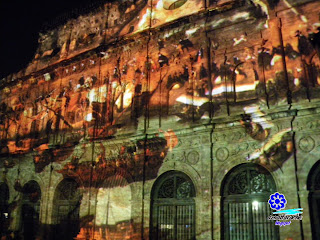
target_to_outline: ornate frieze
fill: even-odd
[[[177,161],[189,164],[190,165],[196,165],[200,160],[200,154],[198,150],[193,150],[189,151],[184,151],[178,152],[176,151],[171,153],[168,157],[166,161]]]

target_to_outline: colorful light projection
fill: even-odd
[[[159,169],[161,166],[169,148],[166,147],[167,143],[165,139],[158,137],[148,139],[144,139],[140,140],[135,143],[128,143],[122,146],[119,152],[110,157],[110,154],[106,154],[106,149],[101,142],[100,147],[101,151],[93,162],[87,161],[80,161],[81,158],[74,156],[70,162],[64,165],[63,169],[57,171],[66,177],[70,177],[78,179],[82,186],[87,187],[93,184],[97,186],[100,184],[108,184],[107,179],[111,179],[115,174],[127,179],[128,183],[152,179],[156,177]],[[117,187],[116,182],[112,182],[112,187]]]
[[[265,115],[259,108],[259,106],[253,105],[244,108],[245,114],[242,115],[242,120],[240,120],[241,125],[243,126],[246,132],[251,138],[260,142],[261,147],[257,149],[253,152],[248,155],[247,160],[252,162],[257,163],[263,166],[270,171],[274,171],[280,168],[281,169],[282,165],[292,156],[294,149],[293,145],[294,143],[293,132],[291,128],[287,128],[273,134],[271,134],[274,129],[274,124],[269,121],[264,117]]]
[[[294,141],[291,129],[277,129],[263,117],[266,111],[293,104],[308,102],[319,97],[320,72],[319,49],[320,24],[317,18],[320,8],[318,4],[302,5],[292,5],[292,1],[258,1],[244,2],[240,7],[231,1],[209,1],[210,10],[204,19],[202,1],[182,1],[161,0],[152,2],[141,1],[106,4],[101,13],[81,17],[41,37],[41,44],[34,61],[26,71],[26,75],[14,80],[8,78],[8,84],[2,88],[0,108],[0,155],[5,158],[4,164],[6,168],[13,168],[23,154],[32,153],[36,172],[40,173],[53,162],[61,166],[57,172],[68,178],[78,179],[82,189],[95,188],[98,197],[105,194],[107,188],[110,193],[110,205],[114,210],[114,218],[99,216],[94,230],[93,215],[82,216],[79,239],[92,235],[96,239],[110,238],[123,239],[127,237],[141,239],[140,228],[130,217],[130,211],[125,200],[117,204],[114,193],[118,190],[123,197],[129,188],[128,184],[156,178],[165,158],[179,143],[174,129],[159,130],[162,137],[155,135],[149,138],[124,142],[120,149],[114,153],[107,152],[112,145],[105,144],[124,135],[134,136],[147,128],[148,121],[153,120],[153,129],[162,129],[162,122],[174,119],[180,128],[196,124],[207,124],[211,119],[243,114],[240,122],[248,136],[261,146],[249,153],[247,160],[261,164],[271,171],[279,170],[294,154]],[[279,19],[271,17],[270,11],[276,7],[280,8],[291,6],[278,14],[284,21],[279,29]],[[90,154],[77,155],[77,150],[85,152],[92,147],[97,151]],[[22,186],[16,181],[15,190],[21,191]],[[118,217],[122,209],[127,214]],[[97,206],[106,209],[107,204]],[[148,227],[143,229],[148,236]],[[12,207],[16,207],[17,202],[13,202]],[[104,225],[106,219],[111,220]]]
[[[308,8],[319,9],[317,5],[302,5],[282,12],[283,19],[287,19],[279,30],[277,23],[278,19],[270,19],[268,12],[271,8],[265,8],[261,1],[237,8],[231,4],[218,10],[219,3],[214,11],[220,11],[224,18],[217,14],[209,15],[207,19],[195,18],[195,22],[185,21],[175,23],[173,27],[164,26],[162,30],[151,34],[138,34],[130,38],[117,41],[113,38],[114,44],[107,47],[100,46],[96,51],[89,51],[47,69],[22,78],[2,89],[0,124],[2,137],[1,148],[1,155],[28,153],[34,149],[38,152],[33,159],[39,167],[38,172],[48,164],[45,155],[51,156],[58,161],[64,161],[80,141],[87,139],[93,140],[114,138],[120,132],[134,132],[145,120],[158,118],[161,129],[161,119],[177,117],[178,122],[206,122],[209,117],[228,115],[241,111],[244,107],[254,103],[262,108],[272,108],[283,104],[309,100],[318,96],[320,78],[319,63],[319,32],[317,28],[320,24],[313,15],[302,16],[299,12],[307,12]],[[187,13],[181,9],[189,9],[192,1],[178,2],[171,8],[168,1],[153,2],[155,19],[159,13],[159,25],[163,26],[160,10],[164,13],[170,11],[173,18],[179,18]],[[112,11],[119,11],[131,14],[136,11],[143,13],[142,9],[151,7],[140,2],[135,5],[127,3],[122,5],[108,5],[109,17]],[[269,130],[244,119],[243,124],[257,141],[268,138]],[[53,38],[59,39],[62,45],[66,29],[57,34],[44,35],[39,51],[51,51]],[[111,30],[119,24],[128,25],[128,19],[118,23],[114,14],[114,21],[106,30]],[[83,44],[78,52],[76,44],[69,50],[79,53],[84,49],[89,50],[92,46]],[[137,25],[144,19],[136,13]],[[202,7],[198,1],[193,11]],[[91,19],[91,15],[77,20]],[[38,57],[39,65],[45,59]],[[48,53],[49,59],[56,59]],[[302,24],[289,24],[295,21]]]

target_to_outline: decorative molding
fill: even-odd
[[[210,137],[208,134],[207,136],[203,136],[201,140],[201,144],[209,144],[210,142]]]
[[[218,147],[215,151],[215,156],[218,161],[223,162],[229,158],[235,156],[243,156],[244,153],[250,153],[257,150],[261,148],[261,144],[259,142],[253,141],[255,142],[245,142],[237,144],[230,145],[230,147],[229,148],[225,147]]]
[[[212,138],[213,142],[224,142],[222,141],[232,142],[232,141],[236,142],[246,138],[248,134],[244,131],[231,131],[227,133],[220,133],[214,134]]]
[[[198,163],[199,162],[200,156],[199,152],[198,152],[194,150],[193,150],[189,152],[187,156],[187,163],[191,164],[189,165],[194,165]]]
[[[308,136],[306,137],[302,137],[299,141],[299,148],[304,152],[309,152],[313,150],[315,146],[315,141],[312,137]]]
[[[228,159],[229,155],[229,150],[225,147],[221,147],[219,148],[218,148],[215,155],[218,161],[222,162]]]
[[[165,162],[173,161],[177,162],[181,162],[186,163],[190,165],[195,165],[199,162],[200,158],[200,154],[199,152],[195,150],[192,150],[188,152],[186,151],[172,152],[168,157]]]
[[[298,131],[309,130],[318,130],[320,126],[320,120],[314,120],[314,118],[306,118],[302,119],[300,121],[294,122],[294,129]]]

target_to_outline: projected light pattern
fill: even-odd
[[[65,24],[40,35],[38,51],[29,66],[20,72],[9,76],[0,82],[0,153],[5,174],[20,173],[20,165],[32,163],[27,169],[35,175],[76,180],[81,190],[91,189],[99,199],[97,209],[109,209],[113,216],[100,214],[94,230],[95,218],[91,214],[76,216],[81,223],[78,239],[92,238],[99,239],[142,239],[138,233],[141,226],[132,219],[133,210],[123,206],[131,201],[142,202],[135,199],[142,191],[130,192],[133,184],[149,184],[158,177],[161,171],[174,168],[194,169],[205,176],[209,176],[207,161],[211,158],[213,166],[232,167],[232,161],[257,163],[269,171],[281,171],[299,151],[295,142],[294,109],[302,109],[319,100],[320,88],[319,4],[311,2],[307,4],[293,4],[294,0],[278,1],[221,1],[177,0],[156,0],[152,1],[115,1],[105,4],[95,12],[69,21]],[[299,147],[307,153],[317,147],[314,138],[300,138]],[[72,205],[77,211],[88,203],[77,198]],[[14,191],[21,190],[18,176]],[[143,226],[142,233],[148,236],[149,227]],[[184,140],[189,133],[195,140]],[[199,136],[206,131],[211,131],[206,137]],[[282,125],[277,122],[285,118],[287,122]],[[117,202],[117,193],[123,198]],[[277,17],[273,14],[276,7],[278,12]],[[108,198],[100,197],[108,192]],[[119,217],[122,208],[125,215]],[[127,201],[122,200],[130,193]],[[232,133],[230,137],[224,131]]]

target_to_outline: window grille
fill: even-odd
[[[37,234],[39,234],[39,226],[40,228],[39,222],[40,208],[41,190],[39,184],[35,181],[31,180],[24,185],[22,190],[23,194],[22,206],[21,211],[21,228],[23,233],[24,239],[35,239]]]
[[[268,216],[272,215],[272,211],[268,203],[269,196],[276,191],[274,180],[268,171],[258,165],[250,164],[246,165],[242,165],[232,170],[226,177],[223,183],[222,192],[222,213],[223,233],[222,235],[224,240],[252,240],[279,239],[278,229],[273,221],[268,220]]]
[[[56,229],[55,234],[56,234],[55,239],[74,239],[79,232],[79,217],[80,203],[81,197],[78,184],[75,180],[71,179],[64,179],[58,186],[55,193],[54,208],[54,213],[56,225]]]
[[[188,240],[195,239],[195,201],[194,203],[195,191],[194,186],[190,178],[181,172],[170,171],[160,177],[155,183],[152,196],[151,229],[151,234],[150,239],[159,240]]]
[[[9,189],[6,183],[0,183],[0,224],[0,237],[6,233],[8,229],[9,225],[9,208],[8,204],[9,196]]]
[[[320,240],[320,161],[318,161],[311,170],[308,177],[308,181],[307,185],[309,192],[309,200],[310,218],[312,233],[312,239],[315,240]]]

